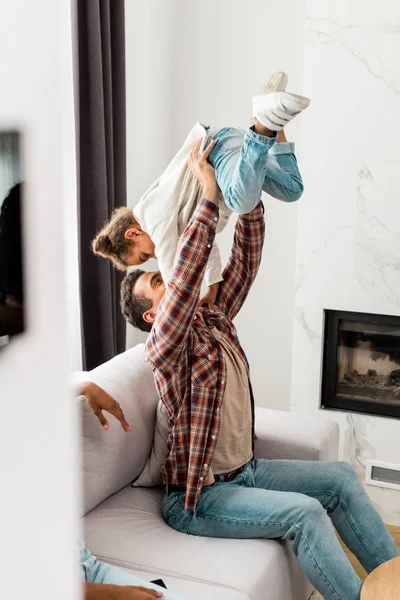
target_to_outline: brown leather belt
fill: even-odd
[[[243,470],[245,465],[231,472],[222,474],[215,474],[214,477],[215,483],[220,482],[230,482],[234,480]],[[167,484],[166,488],[168,494],[175,492],[182,493],[186,493],[186,486],[182,486]]]

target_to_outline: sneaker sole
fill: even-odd
[[[276,91],[285,91],[288,83],[288,78],[287,74],[281,71],[279,71],[272,75],[269,79],[264,85],[261,90],[260,95],[264,95]]]

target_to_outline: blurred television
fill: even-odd
[[[20,135],[16,132],[1,132],[0,137],[0,350],[7,346],[13,337],[20,334],[24,331],[25,318],[24,305],[23,262],[22,220],[23,188],[21,169]]]

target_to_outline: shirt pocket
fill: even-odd
[[[192,384],[199,387],[214,388],[217,386],[218,374],[218,348],[204,343],[199,343],[194,348],[192,356]]]

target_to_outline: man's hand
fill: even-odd
[[[219,287],[219,282],[208,287],[208,290],[206,294],[202,297],[199,305],[202,306],[208,306],[208,309],[212,312],[214,308],[214,304],[218,293]]]
[[[121,424],[122,429],[126,432],[132,431],[126,420],[120,405],[107,393],[99,386],[91,382],[87,382],[80,386],[80,394],[84,396],[89,407],[96,416],[105,430],[109,430],[109,424],[103,414],[103,410],[114,416]]]
[[[143,587],[129,586],[121,586],[105,584],[85,583],[85,600],[151,600],[155,598],[162,598],[164,593],[157,591]]]
[[[207,159],[215,144],[214,140],[212,140],[206,149],[200,154],[200,149],[202,141],[200,138],[194,145],[187,163],[193,174],[198,180],[203,187],[203,197],[215,203],[218,201],[218,186],[216,181],[214,168],[209,164]]]

